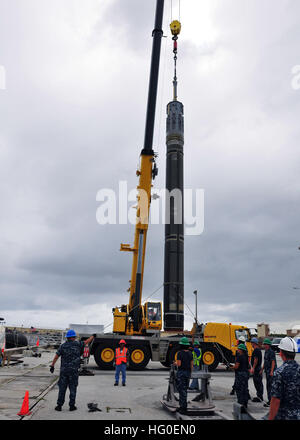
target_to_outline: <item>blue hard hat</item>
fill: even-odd
[[[66,338],[76,337],[76,332],[74,330],[70,329],[70,331],[69,329],[66,335]]]
[[[256,344],[260,343],[259,342],[257,338],[253,337],[251,340],[251,342],[255,343]]]

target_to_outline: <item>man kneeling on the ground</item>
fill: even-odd
[[[69,407],[70,411],[73,411],[77,409],[75,405],[77,387],[78,385],[78,371],[80,367],[80,360],[84,350],[84,346],[89,344],[96,336],[96,334],[93,335],[83,342],[84,341],[76,341],[76,332],[73,330],[69,330],[66,335],[67,341],[61,345],[57,351],[50,368],[50,372],[54,373],[54,366],[59,357],[61,356],[61,362],[59,382],[58,381],[59,391],[57,405],[55,408],[56,411],[61,411],[63,405],[65,400],[66,389],[69,387],[70,392]]]

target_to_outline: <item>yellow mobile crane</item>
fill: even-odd
[[[157,3],[155,23],[155,27],[153,31],[153,44],[146,122],[144,147],[141,152],[140,167],[136,173],[139,178],[137,201],[138,201],[137,210],[134,243],[133,248],[128,244],[121,244],[120,251],[128,251],[133,253],[132,270],[129,290],[129,304],[114,308],[113,311],[114,317],[113,332],[128,335],[141,335],[152,331],[153,330],[162,330],[162,306],[160,302],[146,302],[143,306],[141,303],[145,256],[147,234],[151,197],[152,180],[154,180],[158,172],[155,160],[155,154],[152,149],[156,99],[159,67],[161,39],[163,32],[161,29],[163,14],[164,1],[160,0]],[[179,21],[175,20],[170,25],[172,35],[177,37],[181,29],[181,25]]]
[[[141,304],[143,280],[146,244],[151,196],[152,181],[156,176],[158,171],[155,160],[156,155],[153,150],[153,138],[159,67],[160,58],[161,40],[163,34],[162,27],[164,0],[158,0],[156,8],[155,24],[153,32],[153,43],[149,86],[145,132],[144,145],[140,155],[140,167],[136,173],[139,178],[138,186],[136,224],[135,229],[134,244],[132,248],[129,244],[121,244],[120,251],[133,252],[132,270],[129,290],[129,304],[114,308],[113,313],[114,319],[113,332],[128,335],[140,335],[145,334],[147,330],[161,330],[162,326],[161,311],[161,303],[151,303]]]

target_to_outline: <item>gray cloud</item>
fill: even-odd
[[[13,320],[11,310],[17,317],[36,312],[59,309],[60,326],[68,325],[69,311],[98,306],[106,310],[128,299],[126,291],[131,271],[131,256],[119,252],[120,242],[133,243],[133,225],[101,225],[96,224],[97,191],[102,188],[118,188],[118,180],[127,180],[129,189],[137,185],[135,171],[143,138],[155,1],[86,1],[84,5],[77,0],[44,2],[3,1],[0,22],[0,64],[6,68],[7,90],[0,90],[0,190],[1,202],[0,225],[0,286],[1,308]],[[185,301],[193,308],[193,289],[199,289],[199,314],[201,320],[220,319],[239,322],[258,322],[262,320],[284,326],[297,321],[300,298],[291,287],[299,284],[299,162],[299,122],[300,93],[291,88],[291,68],[299,62],[299,25],[300,7],[297,0],[271,2],[254,0],[245,2],[216,0],[207,5],[185,0],[182,4],[183,31],[179,41],[179,95],[185,106],[185,185],[190,188],[205,188],[205,229],[203,235],[185,238]],[[172,61],[171,40],[163,40],[155,140],[160,173],[154,185],[162,188],[165,178],[165,106],[171,98]],[[144,298],[163,283],[163,225],[152,225],[149,230],[144,282]],[[164,29],[168,34],[170,4],[166,2]],[[194,19],[198,14],[203,22],[197,31]],[[154,297],[162,298],[162,289]]]

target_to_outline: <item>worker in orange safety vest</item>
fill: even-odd
[[[120,347],[116,348],[115,353],[115,360],[114,365],[116,366],[115,375],[115,381],[114,386],[118,386],[119,380],[120,372],[122,372],[122,385],[126,387],[126,366],[129,365],[129,351],[125,346],[126,342],[123,338],[119,343]]]

